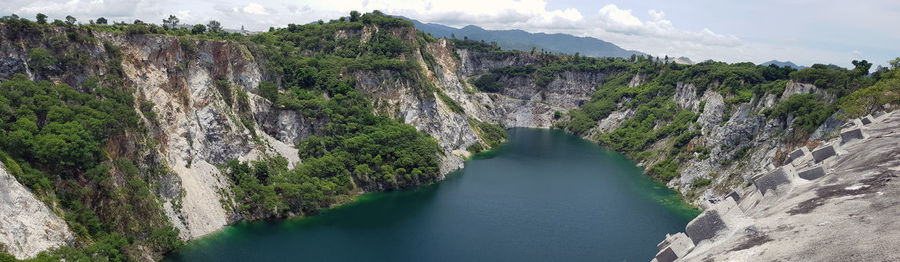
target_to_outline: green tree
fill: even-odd
[[[37,13],[36,17],[36,21],[37,23],[42,25],[47,23],[47,15],[46,15],[42,13]]]
[[[207,25],[207,29],[212,33],[218,33],[222,31],[221,23],[215,20],[210,20]]]
[[[75,24],[77,20],[72,16],[66,16],[65,19],[67,24],[69,25],[73,25]]]
[[[173,15],[171,15],[167,18],[162,20],[163,22],[163,27],[166,29],[175,29],[178,24],[180,20],[175,16]]]
[[[871,63],[865,60],[860,61],[854,60],[853,59],[852,63],[854,66],[853,72],[855,76],[860,77],[868,75],[870,69],[872,65]]]
[[[202,34],[206,32],[206,26],[201,24],[197,24],[193,26],[191,30],[191,33],[196,35],[197,34]]]
[[[39,71],[39,72],[48,70],[57,64],[57,59],[50,52],[43,48],[35,48],[30,50],[28,57],[29,57],[29,66],[31,70]]]
[[[360,13],[358,11],[354,10],[350,12],[350,22],[358,22],[360,17]]]
[[[109,22],[108,21],[107,19],[103,17],[99,17],[98,19],[97,17],[96,23],[99,24],[105,25]]]

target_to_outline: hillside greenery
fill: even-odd
[[[16,75],[0,84],[0,158],[8,171],[45,201],[56,203],[69,227],[85,245],[80,247],[66,247],[41,256],[46,259],[87,260],[123,260],[140,252],[138,248],[142,246],[159,253],[165,253],[181,245],[177,230],[168,223],[161,211],[161,205],[148,182],[164,170],[148,170],[142,173],[130,158],[112,155],[107,150],[111,143],[117,143],[126,132],[139,132],[138,118],[131,105],[134,99],[128,90],[99,83],[96,79],[85,82],[82,93],[65,84],[53,84],[46,81],[34,82],[21,75]]]
[[[105,18],[79,26],[75,21],[34,22],[13,15],[0,19],[7,27],[5,39],[16,42],[40,38],[46,45],[28,45],[29,68],[39,80],[55,76],[79,85],[33,81],[20,74],[0,82],[0,157],[9,172],[56,210],[78,237],[78,245],[43,253],[35,260],[120,261],[141,258],[143,247],[158,255],[172,251],[184,243],[162,213],[155,182],[169,172],[162,163],[141,163],[140,157],[110,150],[131,137],[141,137],[142,146],[153,142],[135,110],[135,99],[122,81],[121,53],[112,43],[102,43],[90,36],[95,31],[132,35],[156,34],[177,36],[179,47],[189,55],[197,52],[196,39],[236,41],[247,46],[264,62],[265,75],[256,92],[277,107],[295,112],[322,125],[296,145],[303,163],[290,169],[286,159],[274,158],[251,162],[229,161],[219,167],[233,183],[234,212],[255,219],[317,213],[320,209],[349,200],[352,195],[362,191],[401,189],[434,182],[439,178],[438,159],[441,151],[436,140],[393,118],[389,112],[379,112],[377,95],[361,93],[356,76],[373,72],[415,89],[422,98],[439,99],[456,113],[464,113],[462,106],[430,84],[416,58],[420,55],[428,68],[435,72],[435,58],[420,49],[435,38],[411,28],[411,22],[374,11],[329,21],[280,28],[249,35],[225,32],[217,22],[184,28],[140,22],[108,24]],[[835,112],[845,112],[845,118],[862,116],[883,109],[884,104],[900,105],[900,60],[893,61],[890,68],[870,73],[871,63],[855,60],[853,70],[822,64],[799,70],[787,67],[708,61],[692,65],[673,64],[654,57],[600,58],[502,50],[495,44],[463,39],[449,39],[454,47],[482,53],[490,60],[514,59],[517,65],[492,69],[469,80],[481,92],[502,92],[510,79],[525,79],[544,89],[567,72],[584,72],[604,75],[603,83],[579,109],[570,111],[556,127],[584,136],[613,112],[630,110],[635,114],[614,130],[593,137],[604,146],[638,160],[658,160],[646,169],[648,175],[665,182],[677,177],[681,163],[689,159],[709,157],[709,148],[691,145],[691,141],[701,136],[697,114],[672,102],[678,84],[693,84],[699,97],[709,89],[725,96],[725,120],[741,104],[771,96],[781,97],[789,81],[813,84],[832,95],[793,95],[763,112],[753,112],[791,125],[795,140],[802,141]],[[469,124],[486,144],[475,143],[469,150],[475,152],[502,144],[507,133],[499,126],[470,119]],[[75,79],[76,75],[98,68],[111,72],[104,78]],[[222,94],[246,96],[221,79],[214,84]],[[103,46],[104,57],[97,58],[83,50],[90,45]],[[369,41],[360,41],[364,29],[377,27]],[[734,159],[748,155],[748,148],[732,148]],[[150,106],[141,103],[140,112],[151,117]],[[697,180],[693,187],[709,186],[709,180]],[[50,34],[56,27],[64,32],[62,36]],[[9,258],[0,252],[0,261]],[[630,81],[637,75],[640,83]]]
[[[303,163],[294,169],[288,169],[285,160],[274,159],[249,163],[230,162],[223,168],[234,183],[233,191],[238,205],[235,210],[251,217],[287,216],[291,214],[310,214],[345,200],[351,195],[361,191],[400,189],[434,182],[439,178],[438,161],[440,150],[436,141],[428,135],[385,115],[375,115],[376,110],[367,96],[355,88],[356,79],[351,76],[358,72],[387,72],[392,77],[404,80],[425,98],[435,91],[432,84],[425,82],[423,69],[413,59],[422,41],[435,41],[410,29],[408,21],[387,16],[376,12],[361,15],[358,19],[341,19],[328,22],[303,25],[291,24],[287,27],[249,36],[248,40],[267,60],[266,68],[282,85],[266,82],[260,84],[260,94],[279,107],[295,111],[304,116],[325,121],[317,133],[300,141],[298,147]],[[360,41],[360,31],[367,25],[377,25],[380,30],[368,41]],[[452,110],[461,112],[462,108],[443,93],[436,93]],[[420,41],[408,42],[399,39],[412,33]]]
[[[800,70],[775,65],[765,66],[743,63],[732,64],[710,61],[689,65],[667,63],[651,57],[636,57],[631,60],[608,61],[595,67],[610,74],[589,100],[577,110],[570,111],[568,121],[555,125],[578,135],[587,135],[599,122],[615,111],[633,111],[634,116],[626,119],[617,129],[596,135],[595,139],[609,149],[624,153],[637,160],[650,160],[656,163],[647,168],[647,174],[664,182],[677,176],[680,163],[696,157],[708,158],[709,148],[688,145],[691,140],[701,135],[696,122],[705,103],[701,103],[698,113],[682,109],[673,102],[677,85],[694,85],[698,97],[708,90],[716,91],[725,97],[725,114],[723,121],[727,122],[732,111],[740,104],[759,100],[771,95],[779,99],[789,81],[814,84],[826,90],[832,96],[814,95],[795,95],[785,99],[763,112],[751,112],[764,115],[769,119],[777,119],[791,125],[794,141],[802,141],[840,109],[854,116],[872,112],[887,103],[897,103],[896,83],[891,84],[893,71],[882,72],[877,76],[869,76],[870,63],[863,61],[853,61],[855,67],[851,69],[820,65]],[[513,77],[525,70],[492,70],[501,77]],[[635,74],[646,80],[636,86],[631,81]],[[662,149],[652,149],[651,145],[661,141],[668,141]],[[741,158],[740,149],[734,149],[736,153],[732,157]],[[572,65],[565,67],[572,70]]]
[[[384,114],[378,114],[369,98],[355,88],[357,72],[384,72],[416,89],[425,98],[436,92],[415,59],[419,46],[436,39],[412,29],[410,22],[388,16],[376,11],[349,19],[344,18],[326,23],[294,25],[248,36],[209,26],[179,28],[143,23],[94,23],[79,25],[73,22],[36,23],[16,16],[4,17],[1,22],[9,28],[6,38],[18,41],[42,41],[50,43],[48,48],[37,46],[29,49],[30,69],[41,79],[60,77],[78,84],[73,87],[44,81],[33,82],[20,75],[4,81],[0,87],[0,156],[11,173],[49,203],[59,203],[67,223],[83,244],[76,248],[64,247],[42,255],[36,260],[121,261],[139,258],[147,251],[157,255],[168,253],[182,244],[176,229],[164,217],[153,183],[167,172],[164,164],[145,166],[109,150],[111,143],[128,142],[124,134],[144,136],[147,128],[139,121],[133,106],[135,99],[116,77],[121,74],[121,52],[112,44],[104,43],[109,63],[91,60],[82,50],[99,41],[91,37],[93,30],[131,35],[160,34],[178,36],[180,48],[188,54],[195,54],[198,49],[195,39],[226,40],[242,43],[264,58],[266,73],[273,76],[259,85],[259,94],[281,108],[294,111],[321,124],[314,136],[303,139],[298,146],[302,164],[290,170],[285,159],[276,158],[248,163],[229,161],[220,167],[233,183],[234,211],[250,218],[264,218],[316,213],[320,209],[345,201],[360,191],[393,190],[435,182],[439,176],[438,159],[441,150],[433,138]],[[213,84],[229,106],[247,107],[246,95],[222,78]],[[84,81],[71,78],[94,66],[108,70],[107,78]],[[380,28],[370,41],[360,42],[360,31],[368,25]],[[54,27],[66,31],[66,39],[54,39]],[[462,109],[445,95],[439,95],[454,110]],[[152,119],[152,112],[143,102],[139,110]],[[415,37],[415,42],[402,41],[409,33]],[[241,117],[252,130],[252,120]],[[344,31],[348,37],[338,37]]]

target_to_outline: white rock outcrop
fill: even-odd
[[[4,251],[14,256],[18,259],[25,259],[33,257],[42,251],[65,245],[74,239],[64,220],[59,217],[42,202],[36,198],[28,189],[17,181],[6,169],[4,165],[0,163],[0,241],[5,247]]]

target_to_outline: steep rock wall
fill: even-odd
[[[120,46],[125,58],[122,64],[126,77],[133,85],[138,100],[153,102],[152,111],[159,117],[151,122],[154,134],[160,141],[158,149],[169,168],[177,177],[172,179],[180,188],[175,195],[163,194],[165,211],[174,225],[180,229],[182,239],[191,239],[211,233],[240,218],[236,217],[222,206],[230,194],[228,179],[223,177],[216,166],[230,159],[253,160],[269,155],[286,157],[293,166],[300,161],[292,145],[301,138],[311,134],[313,127],[301,116],[273,108],[263,99],[253,94],[261,79],[261,71],[257,62],[245,46],[225,41],[203,41],[187,40],[196,45],[196,50],[185,50],[177,38],[164,36],[125,35],[100,32],[100,37]],[[241,117],[249,117],[255,123],[248,127]],[[264,131],[276,131],[272,137]],[[259,130],[252,126],[263,126]]]
[[[35,197],[28,189],[17,181],[7,170],[6,166],[0,163],[0,243],[5,247],[4,251],[20,259],[30,258],[47,249],[62,246],[74,240],[73,235],[64,221],[42,202]]]

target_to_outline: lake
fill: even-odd
[[[413,190],[365,194],[352,203],[325,211],[316,216],[277,221],[240,223],[209,236],[193,241],[166,260],[175,261],[505,261],[648,261],[656,254],[656,245],[668,233],[679,232],[699,212],[682,202],[677,193],[641,174],[641,170],[623,156],[603,149],[593,143],[557,130],[515,128],[508,130],[509,142],[492,151],[479,154],[467,161],[464,169],[448,175],[445,181]]]

